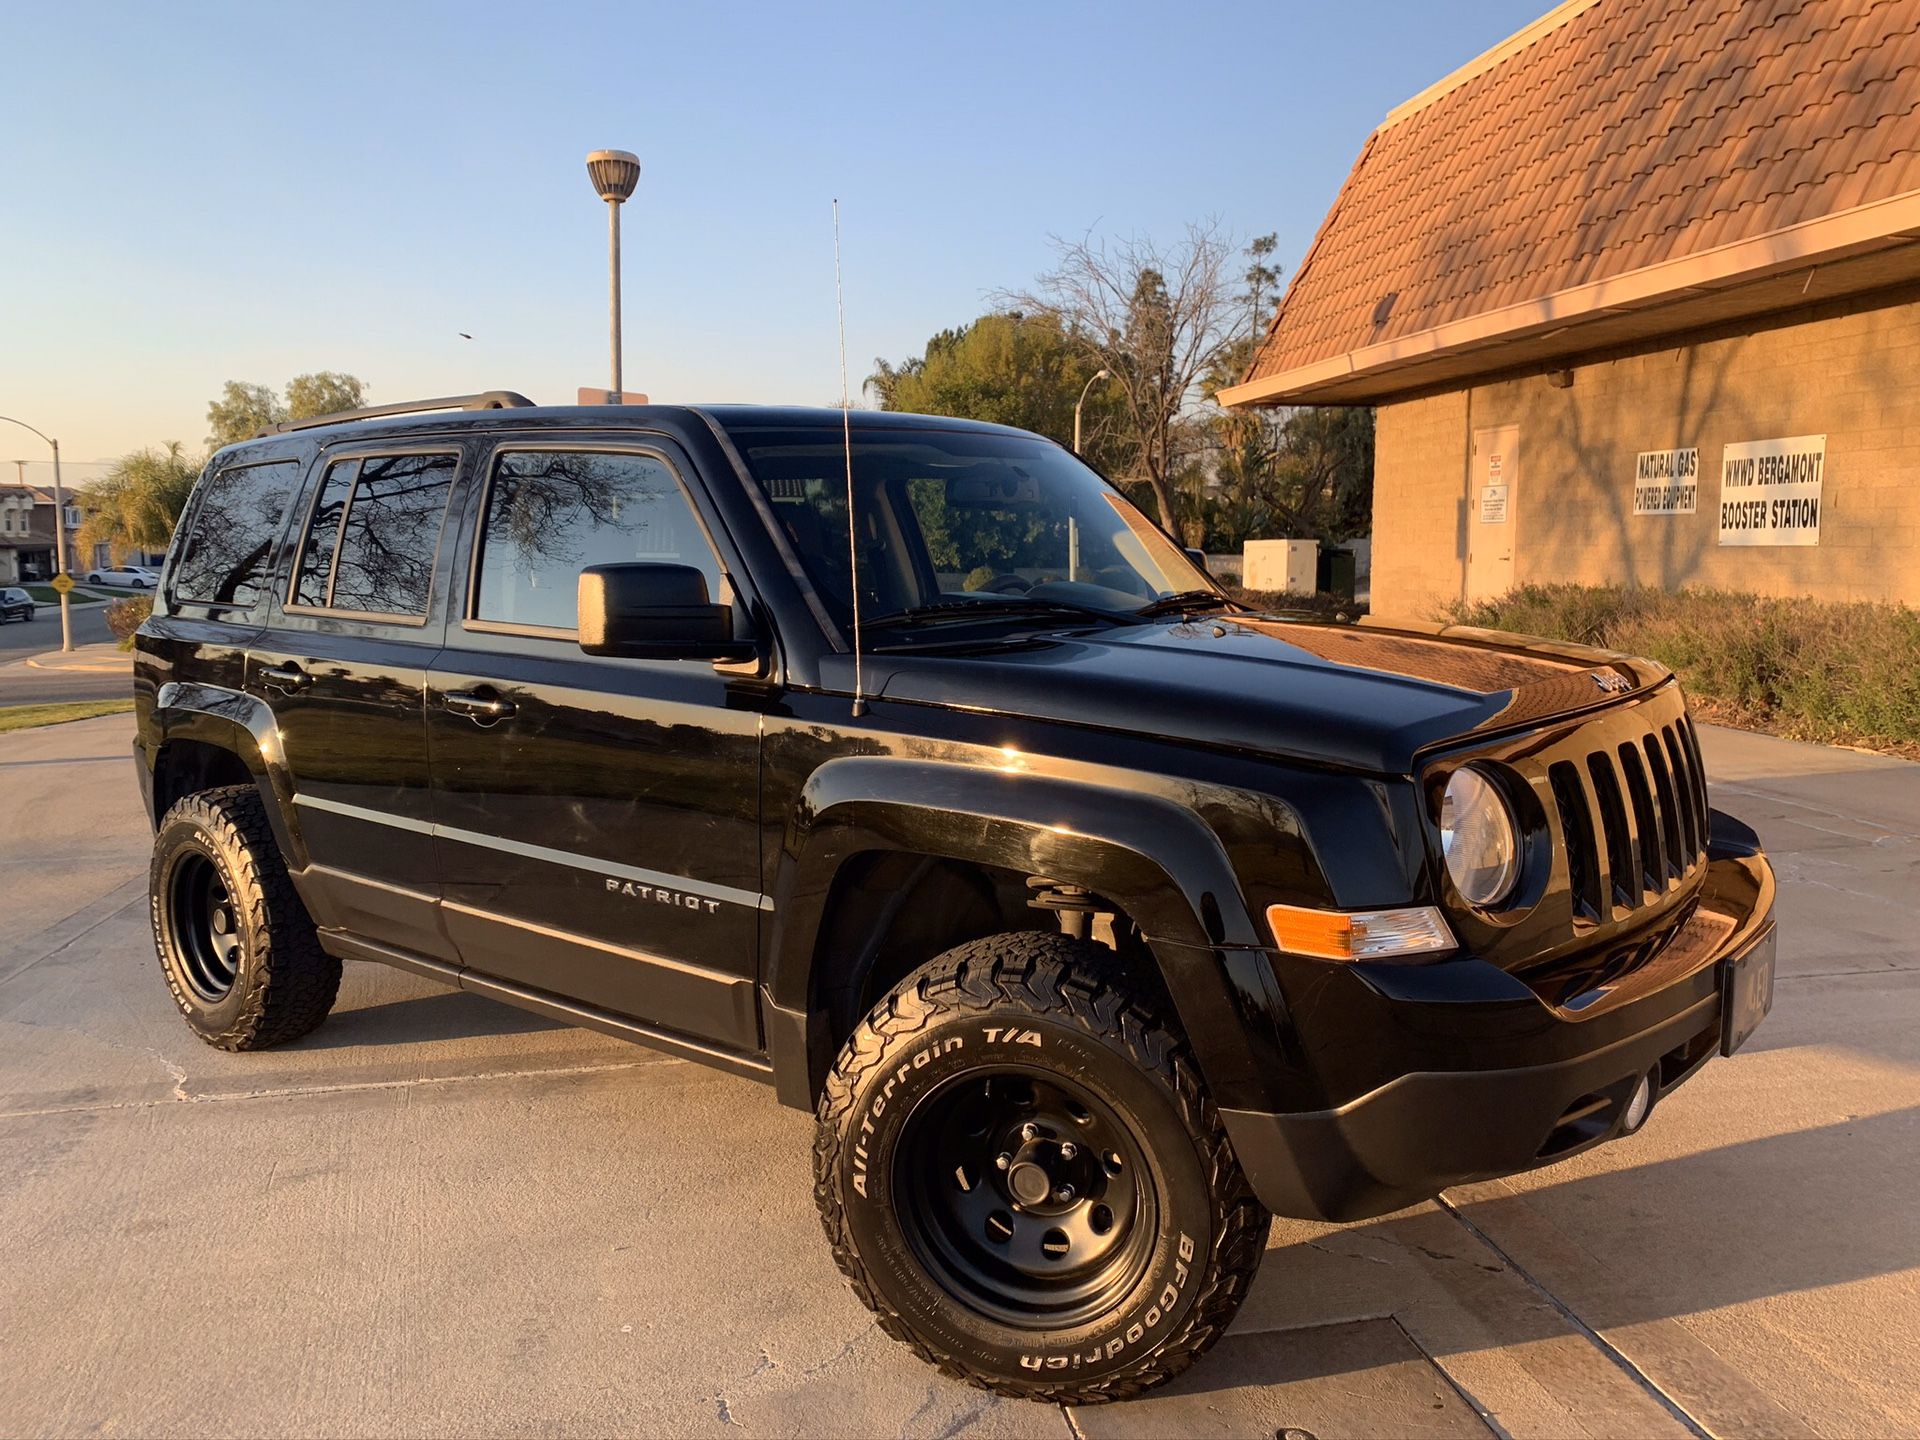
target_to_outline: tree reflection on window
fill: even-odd
[[[214,604],[251,605],[263,593],[268,557],[299,470],[292,460],[257,465],[228,467],[206,480],[190,533],[185,539],[175,573],[174,592],[179,599]]]
[[[625,562],[674,563],[696,567],[706,575],[710,597],[721,597],[720,567],[673,472],[662,461],[645,455],[559,451],[502,453],[497,462],[489,495],[473,614],[478,620],[562,630],[576,628],[578,575],[588,566]]]
[[[425,614],[441,521],[455,466],[455,457],[446,455],[411,455],[365,459],[345,518],[330,602],[333,608],[388,614]]]

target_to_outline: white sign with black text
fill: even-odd
[[[1636,459],[1634,483],[1634,515],[1693,515],[1697,510],[1698,468],[1698,448],[1639,452]]]
[[[1826,438],[1824,434],[1726,444],[1724,448],[1720,493],[1719,544],[1734,546],[1810,546],[1818,544]]]

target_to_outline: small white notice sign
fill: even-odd
[[[1634,481],[1634,515],[1691,515],[1697,512],[1698,448],[1639,452],[1636,458]]]
[[[1492,484],[1481,487],[1479,521],[1484,524],[1499,524],[1506,523],[1509,485],[1504,484]]]
[[[1724,448],[1720,495],[1719,544],[1734,546],[1818,545],[1826,436],[1822,434],[1726,444]]]

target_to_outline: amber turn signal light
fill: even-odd
[[[1388,910],[1350,912],[1323,910],[1275,904],[1267,909],[1267,918],[1278,948],[1293,953],[1341,961],[1448,952],[1456,948],[1456,942],[1440,911],[1430,906]]]

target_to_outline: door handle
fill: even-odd
[[[282,689],[290,693],[306,688],[314,683],[314,677],[308,674],[296,663],[265,667],[261,672],[261,678],[268,687]]]
[[[515,714],[517,705],[488,687],[470,691],[450,691],[443,694],[443,703],[448,710],[465,716],[484,726]]]

